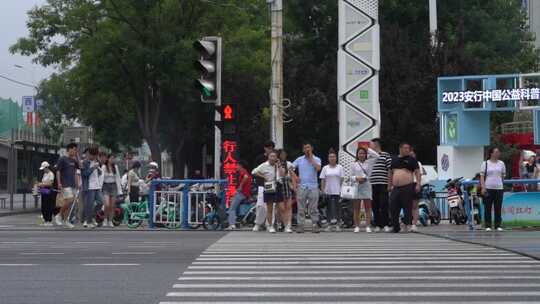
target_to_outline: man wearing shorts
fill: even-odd
[[[77,146],[75,143],[71,143],[66,146],[67,155],[60,158],[57,164],[57,178],[58,188],[61,193],[63,201],[60,211],[55,218],[55,223],[60,226],[63,225],[68,228],[72,228],[74,227],[69,221],[69,212],[77,194],[77,190],[79,183],[76,173],[79,168],[79,163],[77,159]]]

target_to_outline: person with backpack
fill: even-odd
[[[501,153],[499,149],[495,147],[489,149],[489,156],[488,160],[484,161],[481,166],[480,177],[481,192],[485,208],[485,227],[486,231],[492,231],[492,210],[494,210],[495,222],[494,221],[495,227],[494,228],[498,231],[503,231],[502,225],[502,210],[504,190],[504,186],[503,181],[506,174],[506,168],[504,163],[500,159]]]

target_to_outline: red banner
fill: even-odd
[[[27,112],[27,117],[26,122],[28,127],[31,128],[33,124],[33,113],[31,112]]]

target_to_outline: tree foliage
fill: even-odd
[[[38,63],[58,66],[58,73],[42,85],[41,93],[45,98],[48,123],[53,126],[68,119],[74,119],[94,127],[101,142],[113,148],[123,145],[138,145],[143,138],[149,143],[154,158],[159,158],[159,152],[165,149],[172,153],[177,174],[187,162],[194,168],[200,160],[201,147],[213,141],[213,108],[200,103],[191,81],[197,76],[191,64],[196,56],[192,48],[193,41],[207,35],[223,36],[224,42],[224,102],[239,103],[240,139],[243,157],[252,161],[269,135],[270,31],[268,8],[262,0],[48,0],[47,4],[29,11],[29,36],[18,41],[10,50],[34,57]],[[380,93],[383,142],[392,153],[400,140],[408,140],[415,146],[419,157],[426,162],[433,162],[438,141],[438,124],[436,112],[436,81],[438,76],[495,73],[533,72],[538,66],[538,52],[532,45],[532,37],[526,27],[526,18],[518,0],[439,0],[439,30],[435,47],[431,47],[428,29],[428,1],[380,0],[381,48]],[[301,139],[313,142],[319,155],[324,155],[330,147],[338,148],[337,82],[338,14],[337,1],[285,1],[284,32],[284,58],[285,98],[291,99],[291,106],[285,110],[292,121],[285,126],[285,145],[292,155],[299,153]],[[496,123],[507,121],[512,116],[504,115],[495,119]]]
[[[177,160],[187,154],[183,146],[188,142],[195,144],[205,140],[211,128],[212,109],[201,104],[191,83],[196,76],[191,64],[195,59],[195,53],[192,49],[193,41],[203,36],[214,35],[225,37],[225,76],[249,83],[250,88],[259,88],[268,73],[261,68],[268,62],[265,50],[267,41],[260,1],[231,0],[215,2],[211,1],[184,0],[48,0],[46,4],[29,12],[29,37],[21,38],[10,50],[31,56],[42,65],[56,65],[60,72],[43,85],[42,90],[48,110],[57,111],[93,127],[101,143],[114,148],[120,144],[137,145],[143,138],[149,144],[153,159],[159,160],[161,151],[166,149],[174,153]],[[251,89],[245,94],[235,86],[231,85],[224,95],[248,99],[254,95]]]

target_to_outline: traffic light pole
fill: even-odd
[[[221,86],[222,54],[222,41],[221,37],[216,37],[217,41],[217,53],[218,51],[217,59],[216,84],[217,96],[215,106],[215,118],[214,129],[215,133],[214,140],[215,138],[214,149],[214,179],[221,179],[221,146],[222,140],[221,135],[221,131],[217,126],[222,120],[220,111],[222,103],[221,96]]]
[[[283,148],[283,108],[282,104],[283,98],[283,16],[283,7],[282,0],[275,0],[270,4],[271,16],[271,51],[272,79],[270,96],[271,98],[271,138],[275,143],[277,148]]]

